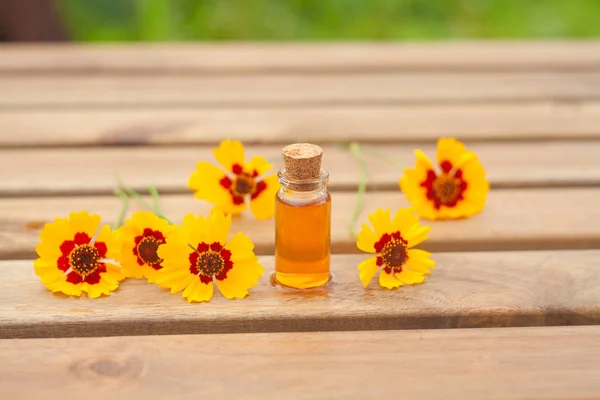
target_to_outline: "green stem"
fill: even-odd
[[[126,194],[126,195],[135,199],[145,208],[155,213],[159,217],[165,220],[170,223],[173,223],[161,212],[158,198],[158,193],[157,189],[153,186],[149,187],[149,191],[153,198],[153,206],[141,195],[132,189],[127,187],[122,180],[118,178],[119,189]]]
[[[123,223],[127,212],[129,207],[129,197],[122,190],[118,190],[116,193],[120,198],[122,202],[122,208],[113,229],[116,229],[120,227]]]
[[[352,142],[350,145],[350,151],[355,158],[359,165],[360,175],[358,185],[357,200],[356,205],[350,220],[349,227],[350,232],[354,237],[358,236],[355,230],[355,224],[357,219],[359,215],[362,210],[364,202],[364,196],[366,191],[367,175],[367,166],[362,152],[358,143]]]
[[[152,197],[153,201],[153,209],[156,210],[160,210],[159,195],[157,188],[154,186],[149,186],[148,190]]]

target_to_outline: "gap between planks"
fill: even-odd
[[[269,286],[268,277],[273,270],[273,257],[261,257],[260,262],[266,267],[264,276],[248,297],[241,300],[228,300],[218,295],[209,303],[189,304],[179,295],[171,295],[168,290],[136,280],[126,280],[112,296],[98,299],[79,298],[75,299],[51,294],[34,275],[32,261],[0,261],[0,338],[156,335],[206,333],[278,332],[462,328],[573,325],[600,325],[600,251],[534,251],[533,252],[433,253],[436,267],[424,284],[403,287],[395,291],[380,289],[376,280],[365,290],[358,278],[357,265],[369,255],[332,255],[332,273],[335,281],[326,289],[303,293],[288,292]]]
[[[431,227],[430,238],[422,244],[422,248],[435,251],[465,251],[551,249],[573,249],[600,248],[600,192],[600,188],[579,189],[511,190],[491,191],[486,208],[479,214],[469,219],[453,221],[421,221]],[[0,200],[0,259],[28,259],[36,257],[34,249],[39,240],[39,233],[44,224],[58,217],[66,217],[72,211],[85,210],[100,214],[104,223],[114,225],[122,206],[118,196],[105,197],[11,198]],[[349,232],[349,222],[356,204],[356,195],[351,193],[332,193],[332,220],[331,235],[332,253],[358,253],[355,239]],[[274,254],[274,220],[257,221],[249,212],[241,216],[233,219],[231,234],[242,231],[252,239],[258,254]],[[213,206],[197,199],[190,195],[161,195],[161,204],[164,214],[173,221],[180,223],[184,214],[191,213],[207,215]],[[367,193],[365,203],[355,227],[360,230],[361,222],[368,222],[367,213],[373,213],[377,207],[390,208],[393,213],[400,207],[410,206],[400,191]],[[131,213],[138,209],[136,202],[132,201]]]
[[[261,107],[200,109],[192,107],[127,109],[119,108],[35,110],[0,110],[0,146],[7,147],[31,146],[76,146],[166,144],[214,144],[224,137],[241,140],[245,143],[284,144],[300,141],[310,141],[335,143],[354,140],[386,143],[435,141],[439,136],[452,136],[465,141],[543,141],[555,139],[568,140],[600,138],[600,102],[558,102],[549,100],[532,104],[472,104],[468,106],[446,105],[424,106],[353,106],[274,108]]]
[[[0,149],[0,196],[88,195],[111,194],[115,192],[118,175],[132,188],[145,191],[152,184],[162,193],[192,193],[186,186],[198,160],[208,161],[216,164],[211,147],[187,147],[171,148],[149,147],[136,148],[34,149]],[[537,142],[510,143],[466,143],[469,149],[476,151],[487,172],[489,181],[494,189],[503,188],[600,186],[600,164],[597,159],[600,152],[600,141],[566,142]],[[368,188],[374,190],[399,190],[398,181],[404,169],[413,167],[415,162],[414,149],[422,149],[431,159],[435,161],[435,146],[430,143],[425,145],[362,145],[368,171]],[[334,190],[356,190],[360,173],[358,164],[346,145],[325,145],[323,165],[330,173],[329,189]],[[246,160],[258,154],[265,157],[275,165],[269,173],[274,173],[283,166],[281,152],[282,146],[246,146]]]
[[[503,42],[462,41],[447,43],[268,43],[201,43],[138,44],[116,45],[51,44],[5,45],[0,48],[0,74],[9,74],[125,74],[138,76],[144,74],[214,74],[315,73],[409,71],[454,71],[458,72],[487,71],[563,71],[586,70],[597,71],[600,67],[600,43],[576,41],[543,41]]]
[[[293,107],[309,105],[326,106],[374,104],[384,106],[388,103],[398,105],[456,104],[508,102],[512,103],[548,101],[563,102],[600,101],[600,72],[566,72],[538,73],[481,73],[461,74],[443,73],[395,74],[364,74],[284,75],[204,77],[188,76],[135,76],[129,77],[107,76],[75,76],[61,77],[23,76],[0,77],[0,110],[65,108],[77,109],[103,107],[116,107],[123,108],[191,106],[198,108],[211,107]]]
[[[69,397],[89,399],[126,398],[163,399],[170,396],[179,399],[216,398],[275,399],[287,398],[302,399],[342,398],[347,399],[382,398],[456,399],[496,397],[506,399],[595,398],[599,391],[600,326],[568,327],[351,332],[281,333],[225,335],[205,335],[5,340],[0,341],[0,353],[4,356],[0,368],[0,391],[8,398],[27,398],[62,399]],[[202,371],[202,381],[211,384],[199,384],[197,371]]]

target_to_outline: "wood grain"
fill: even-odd
[[[336,398],[353,399],[397,397],[427,399],[501,398],[506,399],[595,398],[600,388],[598,381],[600,348],[597,338],[600,333],[599,327],[554,327],[550,328],[531,328],[432,330],[373,332],[338,332],[185,336],[3,340],[0,345],[5,360],[0,365],[0,390],[8,398],[26,397],[64,400],[66,395],[89,399],[162,398],[195,399],[199,397],[259,399],[327,399]],[[203,371],[199,380],[198,370]]]
[[[542,71],[565,70],[598,70],[600,66],[600,44],[594,42],[574,41],[534,42],[530,41],[514,42],[484,42],[420,43],[284,43],[250,43],[186,44],[182,43],[113,45],[109,44],[95,45],[71,44],[67,46],[51,45],[3,46],[0,50],[0,72],[8,74],[20,73],[89,74],[93,73],[118,74],[165,74],[198,73],[207,74],[312,72],[365,71],[467,71],[480,70],[503,71],[526,70]]]
[[[269,285],[268,278],[273,270],[273,257],[265,256],[260,259],[266,274],[246,299],[231,301],[217,295],[210,303],[189,304],[179,295],[171,295],[168,290],[137,280],[124,281],[116,294],[100,299],[73,299],[51,294],[34,274],[31,261],[0,261],[0,338],[53,337],[216,333],[417,329],[600,324],[600,251],[534,251],[521,252],[435,253],[436,268],[425,283],[392,291],[380,288],[376,281],[364,290],[357,276],[357,265],[369,255],[336,255],[331,258],[334,283],[328,289],[306,293],[287,292]]]
[[[266,107],[201,109],[193,107],[126,109],[78,109],[70,108],[50,110],[0,110],[0,146],[34,146],[172,144],[217,143],[226,137],[250,143],[286,144],[297,141],[342,142],[353,140],[388,143],[433,141],[442,136],[453,136],[463,140],[487,141],[492,140],[534,140],[600,138],[600,102],[574,103],[547,101],[528,104],[499,104],[386,106],[334,106],[330,107],[300,106],[289,108]]]
[[[246,107],[269,106],[283,107],[307,105],[332,106],[345,105],[429,104],[540,101],[600,101],[600,73],[594,72],[514,73],[483,73],[461,74],[442,73],[396,74],[328,74],[312,75],[298,74],[278,76],[224,76],[220,77],[172,76],[163,77],[151,76],[88,76],[48,77],[44,76],[0,77],[0,108],[53,108],[71,107],[75,108],[116,107],[169,107],[192,106],[202,108],[211,107]]]
[[[0,196],[112,194],[116,187],[118,175],[135,190],[147,190],[147,186],[154,185],[163,193],[189,193],[187,182],[198,161],[202,160],[216,163],[212,151],[213,147],[186,147],[97,148],[0,149]],[[493,188],[549,187],[566,186],[600,186],[600,164],[597,159],[600,152],[600,141],[498,143],[467,143],[468,147],[477,152]],[[414,149],[422,149],[433,161],[435,157],[435,145],[433,141],[425,145],[362,145],[368,169],[368,188],[373,189],[399,190],[398,181],[405,168],[413,167],[415,160]],[[346,145],[325,145],[323,165],[330,173],[329,189],[334,190],[356,190],[360,174],[358,164]],[[282,146],[246,146],[247,159],[255,155],[262,155],[273,163],[272,174],[283,166],[281,154]]]
[[[179,399],[216,398],[273,399],[390,398],[395,397],[428,399],[501,398],[505,399],[596,398],[600,389],[598,360],[600,356],[599,327],[546,327],[542,328],[473,329],[359,332],[282,333],[223,335],[188,335],[180,336],[0,340],[3,361],[0,365],[0,391],[7,399],[25,398],[63,399],[68,396],[90,399],[162,399],[173,396]]]
[[[511,190],[491,191],[485,210],[480,214],[467,220],[424,222],[432,227],[429,240],[423,243],[423,248],[436,251],[469,251],[519,249],[575,249],[600,248],[600,193],[600,189],[582,189]],[[28,259],[36,256],[34,250],[44,223],[52,221],[56,217],[66,217],[70,212],[84,209],[102,215],[104,223],[114,224],[121,209],[121,202],[116,196],[106,197],[9,198],[0,199],[0,259]],[[333,193],[331,240],[333,253],[358,253],[355,240],[349,233],[348,225],[356,203],[356,196],[352,193]],[[251,237],[259,254],[274,254],[274,233],[273,220],[259,221],[247,213],[233,220],[232,232],[242,231]],[[172,221],[179,222],[186,213],[208,214],[213,206],[195,199],[190,195],[161,195],[162,210]],[[365,206],[356,224],[358,230],[362,221],[367,221],[367,214],[379,207],[395,209],[409,205],[399,192],[370,192],[365,198]],[[139,209],[138,205],[134,202],[129,212]]]

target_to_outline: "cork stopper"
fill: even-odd
[[[323,151],[319,146],[307,143],[295,143],[287,146],[283,148],[282,153],[286,170],[285,174],[292,180],[307,180],[318,179],[320,176],[321,166]]]

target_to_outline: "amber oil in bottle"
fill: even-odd
[[[281,188],[277,194],[275,205],[275,281],[282,286],[298,289],[305,289],[319,287],[330,281],[330,236],[331,214],[331,197],[326,187],[329,176],[327,171],[321,168],[322,150],[319,146],[306,143],[287,145],[282,152],[285,166],[279,171],[278,176]]]

